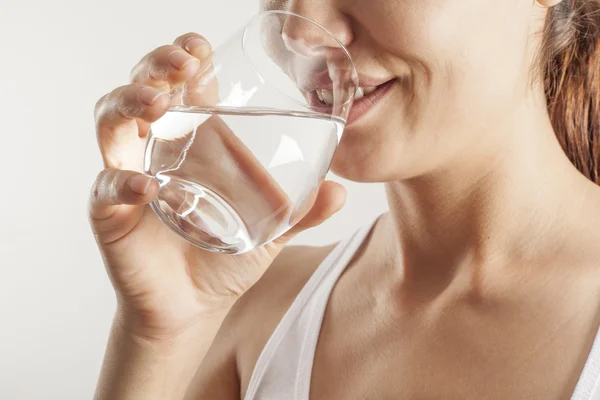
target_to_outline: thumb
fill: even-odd
[[[134,207],[147,204],[154,200],[158,194],[159,188],[158,182],[153,178],[134,171],[111,169],[104,169],[98,176],[92,188],[89,203],[89,215],[92,226],[97,235],[105,231],[114,231],[137,222],[130,220],[137,215],[139,220],[141,207]]]
[[[321,183],[313,205],[311,209],[294,227],[275,241],[279,245],[284,245],[305,230],[318,226],[330,218],[344,206],[346,199],[346,189],[341,185],[332,181],[326,181]]]

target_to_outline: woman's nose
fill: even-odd
[[[296,53],[309,55],[324,52],[334,52],[339,51],[339,44],[335,39],[325,33],[322,29],[306,20],[301,18],[289,18],[284,22],[282,35],[286,46],[292,51]],[[313,0],[303,1],[292,1],[288,10],[314,21],[330,33],[345,46],[349,46],[353,39],[353,35],[349,19],[339,11],[330,6],[325,5],[322,1],[316,2]]]

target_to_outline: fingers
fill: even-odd
[[[182,48],[177,46],[168,45],[160,47],[143,57],[140,61],[132,70],[130,76],[131,83],[143,83],[167,91],[169,88],[190,78],[197,72],[200,66],[200,61],[186,52]]]
[[[170,101],[168,93],[161,92],[154,88],[140,84],[134,84],[120,87],[103,97],[98,102],[95,110],[96,130],[101,152],[107,168],[136,169],[142,158],[144,142],[140,138],[146,135],[149,123],[156,121],[167,111]]]
[[[346,200],[346,189],[341,185],[332,181],[324,181],[321,185],[313,205],[306,215],[289,231],[276,240],[279,242],[286,243],[300,233],[308,229],[318,226],[330,218],[342,208]]]
[[[210,46],[201,35],[190,33],[176,39],[175,44],[158,48],[144,57],[134,68],[131,75],[132,84],[118,88],[101,98],[97,103],[95,112],[98,140],[106,168],[139,170],[144,150],[145,143],[138,139],[146,137],[151,123],[159,119],[167,110],[170,104],[169,92],[173,87],[189,80],[196,75],[199,69],[209,66],[212,50]],[[203,87],[195,88],[187,95],[195,100],[198,96],[202,101],[197,104],[215,104],[208,95],[210,91]]]
[[[169,98],[168,93],[160,91],[154,88],[140,84],[132,84],[117,88],[100,99],[96,105],[95,114],[97,126],[103,128],[112,128],[128,122],[137,118],[141,119],[147,122],[153,122],[162,116],[169,106]]]
[[[159,187],[158,182],[152,178],[134,171],[130,171],[113,169],[106,169],[99,174],[91,191],[89,209],[91,219],[97,221],[105,220],[111,217],[118,209],[120,205],[142,205],[150,203],[158,195]]]
[[[143,83],[166,91],[192,78],[195,74],[208,65],[212,50],[209,43],[200,35],[193,33],[188,33],[177,38],[173,45],[162,46],[147,54],[133,69],[130,77],[132,83]]]
[[[174,45],[182,48],[188,52],[191,55],[197,58],[202,61],[209,59],[212,54],[212,49],[209,43],[203,36],[196,33],[188,33],[179,37],[174,41]]]
[[[201,107],[211,107],[219,102],[218,90],[219,90],[218,82],[214,78],[214,67],[212,64],[212,48],[205,38],[196,33],[189,33],[179,37],[175,40],[174,45],[179,46],[186,50],[189,54],[199,59],[201,62],[200,72],[192,79],[186,82],[186,89],[182,94],[181,102]]]

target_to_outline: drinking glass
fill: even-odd
[[[267,11],[257,15],[237,34],[223,45],[218,47],[196,75],[170,92],[171,105],[166,114],[151,126],[144,159],[144,173],[154,176],[160,184],[159,196],[150,206],[164,223],[192,244],[208,250],[230,254],[245,253],[278,237],[299,221],[312,207],[320,184],[326,175],[342,134],[358,85],[358,75],[353,61],[341,42],[320,25],[300,15],[282,11]]]

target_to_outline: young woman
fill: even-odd
[[[341,39],[353,55],[364,86],[378,87],[363,100],[370,110],[348,126],[333,163],[333,172],[352,181],[385,182],[391,211],[339,244],[320,248],[284,247],[291,237],[326,220],[344,205],[344,189],[335,183],[323,183],[313,209],[289,234],[249,254],[232,256],[209,253],[193,247],[168,230],[146,206],[158,193],[158,182],[137,172],[149,124],[166,112],[168,88],[195,73],[210,56],[210,46],[199,34],[187,34],[145,56],[132,71],[131,82],[100,99],[96,111],[98,140],[106,168],[99,176],[91,195],[90,219],[119,303],[96,395],[97,399],[327,399],[600,399],[600,344],[593,346],[600,324],[600,140],[600,2],[596,0],[288,0],[264,0],[261,9],[287,9],[316,20]],[[315,38],[298,27],[283,27],[293,39],[311,41]]]

